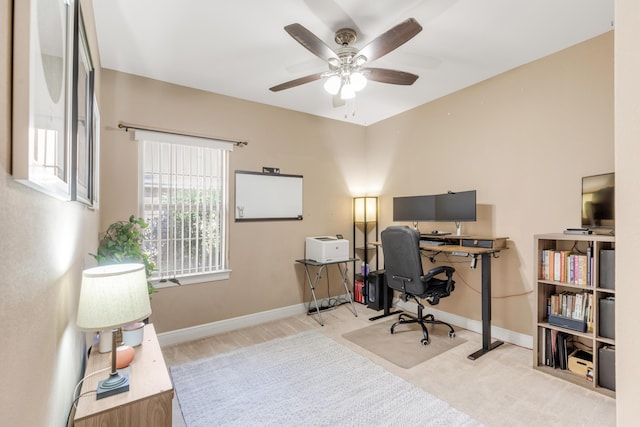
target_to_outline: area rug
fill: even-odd
[[[281,338],[170,368],[179,404],[187,427],[238,426],[481,426],[477,421],[423,390],[394,375],[362,356],[328,338],[318,331],[308,331],[293,336]]]
[[[394,335],[390,334],[390,326],[398,319],[395,315],[393,320],[373,324],[367,327],[343,334],[344,338],[400,367],[408,369],[447,351],[467,341],[457,336],[452,338],[448,336],[449,328],[443,325],[428,325],[430,342],[427,346],[421,345],[422,334],[421,327],[417,324],[406,324],[397,326]]]

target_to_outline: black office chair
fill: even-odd
[[[391,326],[390,331],[393,335],[396,326],[400,324],[417,323],[421,325],[423,332],[422,344],[426,346],[429,342],[429,335],[426,324],[441,324],[450,327],[449,337],[455,337],[455,331],[448,323],[436,320],[432,314],[423,315],[424,306],[420,302],[419,298],[426,300],[431,305],[437,305],[440,299],[449,296],[454,289],[454,283],[452,276],[455,269],[449,266],[439,266],[429,270],[427,274],[423,274],[422,264],[419,245],[420,236],[418,231],[405,226],[391,226],[382,231],[381,236],[385,267],[385,276],[389,287],[402,292],[401,296],[405,302],[410,298],[416,301],[418,308],[417,317],[406,313],[400,314],[398,321]],[[435,277],[443,273],[447,276],[445,278]]]

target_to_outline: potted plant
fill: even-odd
[[[99,265],[103,265],[119,263],[142,263],[145,267],[149,295],[157,291],[149,279],[155,269],[155,264],[149,260],[149,256],[144,251],[143,245],[144,237],[144,231],[149,225],[141,218],[137,218],[132,214],[127,221],[118,221],[110,225],[107,229],[104,236],[101,240],[96,254],[91,254],[97,261]]]

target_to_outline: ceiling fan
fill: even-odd
[[[389,84],[404,85],[411,85],[420,77],[411,73],[389,69],[367,67],[363,66],[389,53],[408,41],[422,30],[422,26],[413,18],[409,18],[380,35],[360,50],[351,45],[357,40],[357,35],[355,30],[348,28],[339,29],[335,34],[335,41],[340,47],[336,50],[331,49],[320,39],[299,23],[290,24],[284,27],[285,31],[299,43],[312,53],[328,63],[329,71],[312,74],[271,87],[271,91],[276,92],[325,78],[325,90],[334,96],[334,106],[344,104],[344,100],[353,98],[356,92],[364,87],[368,80]]]

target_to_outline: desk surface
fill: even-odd
[[[422,243],[421,242],[420,247],[421,250],[426,250],[435,252],[452,253],[483,254],[487,253],[498,252],[502,250],[507,249],[506,247],[490,248],[474,247],[470,246],[452,245],[430,245]]]
[[[465,239],[476,240],[485,240],[496,241],[505,240],[509,237],[501,237],[481,235],[467,235],[445,234],[437,234],[421,233],[421,239],[428,238],[446,240],[461,240]]]
[[[508,237],[483,236],[477,235],[427,235],[421,237],[420,244],[420,248],[424,250],[449,253],[458,252],[465,252],[471,254],[480,254],[496,252],[506,249],[508,249],[507,244]],[[468,245],[453,244],[449,243],[434,245],[430,245],[426,239],[436,241],[453,242],[470,241]],[[482,243],[482,241],[490,241],[492,247],[489,248],[473,245]],[[373,244],[381,246],[381,242],[376,242]]]

